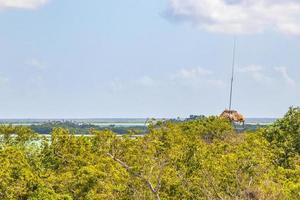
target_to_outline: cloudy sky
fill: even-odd
[[[0,0],[0,89],[1,93],[0,104],[0,118],[80,118],[109,117],[185,117],[191,114],[217,115],[228,106],[230,73],[232,58],[233,37],[237,38],[236,78],[234,88],[233,107],[248,117],[280,117],[287,111],[288,107],[300,105],[300,2],[296,0],[153,0],[149,1],[131,0],[90,1],[78,0]]]

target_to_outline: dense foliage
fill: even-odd
[[[148,129],[149,133],[142,137],[137,137],[130,134],[120,137],[110,131],[90,130],[89,136],[75,136],[65,129],[59,128],[53,129],[51,137],[41,136],[26,127],[0,126],[0,199],[55,199],[138,199],[232,199],[300,199],[300,108],[291,108],[283,119],[279,120],[271,126],[251,132],[237,134],[229,122],[217,117],[207,117],[181,122],[163,122],[150,125]]]

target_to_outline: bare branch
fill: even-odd
[[[133,168],[129,166],[124,162],[112,155],[113,154],[107,153],[108,156],[112,158],[112,159],[118,163],[123,167],[131,174],[134,176],[138,177],[143,180],[154,195],[156,200],[160,200],[160,198],[158,192],[153,186],[153,184],[140,173],[134,172],[131,170]]]

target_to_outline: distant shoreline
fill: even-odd
[[[149,120],[150,119],[142,118],[100,118],[96,119],[97,118],[93,119],[0,119],[0,125],[6,125],[25,126],[38,125],[51,122],[71,122],[79,124],[87,124],[94,125],[102,127],[118,126],[122,127],[143,126],[147,125],[147,120]],[[271,124],[277,120],[277,118],[247,118],[245,124],[252,125],[266,125]],[[161,118],[156,120],[167,120]]]

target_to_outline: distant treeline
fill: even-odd
[[[97,131],[106,130],[110,130],[119,135],[122,135],[127,134],[133,132],[136,134],[145,134],[147,131],[147,126],[120,126],[112,125],[104,127],[92,124],[84,123],[78,123],[70,121],[51,121],[40,124],[34,124],[29,126],[31,129],[37,133],[42,134],[51,134],[52,131],[56,128],[61,128],[68,129],[71,133],[78,134],[84,134],[82,135],[88,134],[93,130],[99,130]],[[238,124],[234,126],[239,130],[248,131],[254,131],[257,129],[265,127],[267,125],[261,125],[245,124],[245,126],[243,126]],[[174,119],[166,120],[173,123],[179,123],[186,122],[194,120],[204,119],[206,117],[202,115],[201,116],[191,115],[190,117],[184,120],[178,119]],[[155,123],[160,121],[158,121],[152,120],[154,121],[149,123]]]
[[[91,130],[99,130],[97,131],[106,130],[110,130],[116,133],[121,135],[129,133],[130,131],[134,131],[137,134],[142,134],[146,132],[147,127],[145,126],[130,126],[132,127],[115,126],[113,125],[105,127],[100,126],[91,124],[82,124],[69,121],[55,121],[51,122],[47,122],[42,124],[28,126],[37,133],[42,134],[51,134],[52,130],[56,128],[61,128],[68,129],[71,133],[78,134],[83,134],[81,135],[89,134]]]

